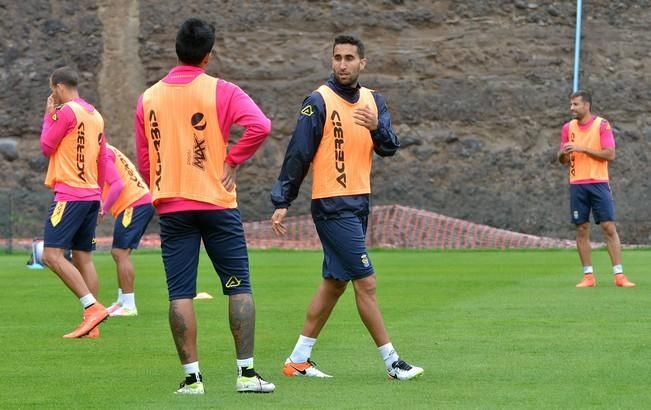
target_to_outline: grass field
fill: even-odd
[[[650,403],[649,380],[651,358],[649,309],[651,282],[646,272],[651,250],[633,250],[624,252],[625,269],[638,288],[620,289],[613,287],[607,254],[600,250],[593,256],[599,282],[597,289],[574,289],[580,270],[576,253],[569,251],[375,251],[370,254],[378,273],[380,302],[394,346],[405,359],[426,369],[423,378],[405,383],[388,380],[376,349],[356,313],[351,288],[342,298],[313,351],[313,358],[323,370],[336,376],[331,380],[291,379],[281,375],[281,366],[296,341],[308,303],[320,279],[321,252],[251,251],[251,268],[257,311],[255,368],[278,387],[271,395],[239,395],[234,391],[235,375],[234,349],[227,322],[227,299],[222,296],[206,256],[202,254],[199,291],[207,291],[217,298],[195,302],[199,323],[199,354],[207,394],[201,397],[177,397],[172,393],[183,377],[167,324],[167,296],[160,254],[139,252],[134,258],[137,270],[136,299],[140,315],[134,318],[113,318],[101,325],[102,338],[95,340],[65,340],[60,337],[78,324],[81,314],[79,302],[50,270],[26,270],[27,255],[0,256],[0,280],[3,288],[0,339],[2,380],[0,388],[0,408],[60,408],[153,409],[176,408],[496,408],[644,408]],[[111,255],[96,254],[96,264],[101,277],[100,299],[107,305],[115,299],[116,283]]]

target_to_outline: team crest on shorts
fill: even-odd
[[[578,219],[579,217],[579,212],[577,211],[573,211],[573,217],[574,219]]]
[[[239,286],[241,282],[242,281],[233,276],[231,276],[228,280],[225,285],[226,288],[234,288]]]
[[[363,266],[365,267],[369,267],[370,265],[368,257],[366,254],[363,254],[361,257],[361,261]]]

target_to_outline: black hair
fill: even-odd
[[[357,47],[358,54],[360,58],[364,58],[365,52],[365,48],[363,42],[358,38],[352,35],[339,35],[335,37],[333,47],[333,54],[335,49],[336,45],[343,44],[349,44],[353,45]]]
[[[78,84],[78,75],[76,71],[69,67],[65,66],[56,69],[51,75],[50,80],[53,85],[63,84],[68,87],[77,88]]]
[[[190,65],[199,65],[203,60],[212,50],[215,40],[215,26],[197,18],[190,18],[183,23],[177,33],[176,40],[176,53],[179,60],[183,63]]]
[[[571,99],[579,97],[585,102],[589,103],[591,108],[592,108],[592,93],[586,90],[579,90],[572,92],[570,95],[570,99]]]

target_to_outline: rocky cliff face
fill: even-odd
[[[39,154],[38,140],[49,72],[64,63],[79,68],[84,80],[80,92],[100,109],[106,119],[109,141],[131,155],[133,151],[132,112],[137,96],[175,64],[174,37],[179,23],[193,15],[214,22],[218,28],[217,57],[206,71],[242,86],[273,120],[273,133],[258,154],[239,171],[239,204],[245,220],[267,219],[272,211],[268,198],[303,98],[327,78],[332,37],[341,32],[355,33],[365,40],[369,65],[361,81],[385,95],[404,148],[393,158],[375,160],[373,187],[374,204],[399,203],[516,231],[559,237],[572,237],[565,170],[555,160],[562,124],[569,119],[567,95],[571,91],[574,44],[575,3],[571,2],[503,0],[462,2],[452,1],[254,1],[180,2],[144,0],[103,0],[92,2],[59,1],[44,6],[39,2],[0,2],[0,34],[3,71],[0,76],[6,91],[0,95],[0,150],[1,187],[11,189],[24,221],[38,221],[27,235],[38,234],[49,197],[41,187],[45,161]],[[651,93],[649,85],[651,0],[619,1],[594,0],[585,5],[581,86],[594,91],[595,111],[612,122],[618,145],[618,158],[610,168],[622,240],[628,243],[651,243],[651,212],[647,204],[650,183],[646,177],[651,133]],[[306,213],[309,208],[309,186],[305,185],[291,212]]]

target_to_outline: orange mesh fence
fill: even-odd
[[[445,216],[433,212],[397,205],[373,207],[368,225],[367,246],[374,248],[450,249],[499,249],[522,248],[575,248],[575,241],[529,235],[491,227]],[[285,222],[288,232],[284,238],[278,238],[272,231],[270,221],[243,223],[247,242],[249,248],[320,249],[320,242],[310,215],[286,217]],[[160,240],[157,233],[143,236],[140,248],[160,248]],[[32,239],[21,239],[12,241],[13,249],[27,250],[31,249]],[[106,250],[111,248],[112,237],[97,238],[97,249]],[[0,247],[7,244],[0,240]]]
[[[498,249],[519,248],[574,248],[575,241],[528,235],[448,217],[432,212],[398,205],[373,207],[369,222],[367,237],[367,246],[377,248],[453,249],[479,249],[494,248]],[[316,249],[320,248],[320,243],[310,216],[286,217],[288,235],[280,240],[272,233],[270,221],[244,224],[247,242],[253,248],[271,248]]]

